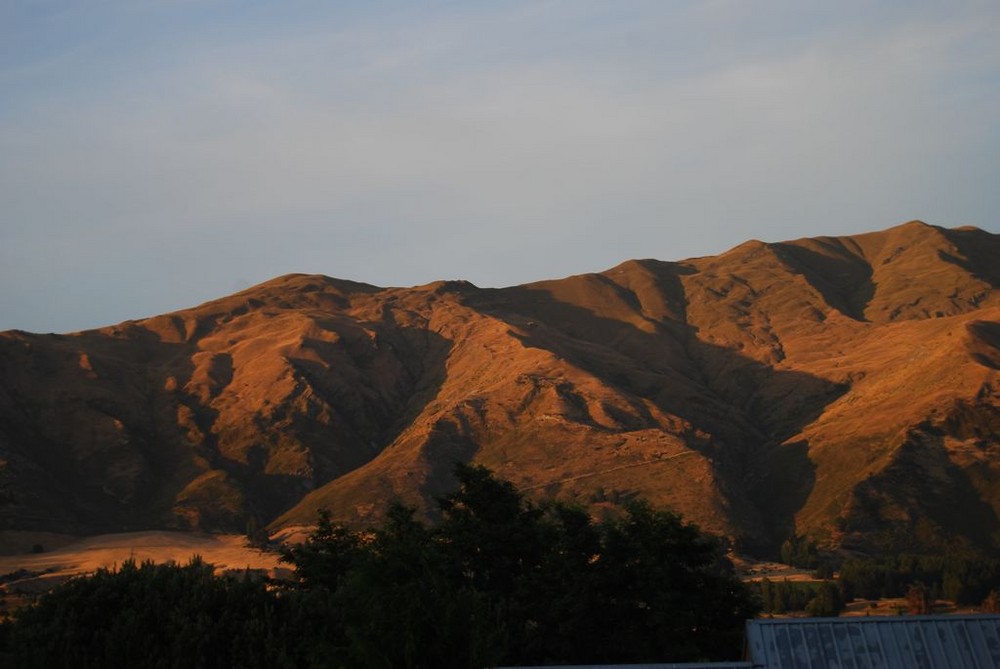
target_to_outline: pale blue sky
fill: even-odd
[[[943,226],[973,225],[1000,233],[1000,2],[890,2],[706,1],[388,2],[153,0],[0,0],[0,329],[66,332],[188,307],[287,272],[313,272],[382,285],[411,285],[461,277],[481,286],[501,286],[606,269],[628,258],[678,259],[721,252],[751,237],[768,241],[879,230],[915,218]]]

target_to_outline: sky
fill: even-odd
[[[970,225],[1000,233],[1000,2],[986,1],[612,0],[417,2],[285,0],[0,0],[0,329],[67,333],[190,307],[289,272],[319,273],[386,287],[462,278],[482,287],[498,287],[607,269],[630,258],[680,259],[720,253],[748,239],[771,241],[881,230],[916,218],[943,227]]]

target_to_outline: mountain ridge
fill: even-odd
[[[387,288],[319,275],[288,274],[190,309],[65,336],[0,332],[0,486],[0,524],[12,528],[149,527],[239,530],[248,519],[274,526],[310,522],[321,507],[356,525],[374,521],[389,500],[398,498],[432,514],[432,499],[449,489],[454,460],[482,463],[537,497],[553,496],[585,505],[599,517],[638,495],[664,505],[752,550],[767,551],[792,534],[807,534],[831,546],[868,550],[963,543],[996,552],[1000,490],[998,370],[1000,363],[1000,236],[970,228],[948,229],[914,221],[879,232],[768,243],[752,240],[719,255],[678,261],[628,260],[608,270],[503,288],[479,288],[463,280]]]

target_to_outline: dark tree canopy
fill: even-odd
[[[733,574],[718,544],[675,515],[639,502],[629,504],[622,518],[597,525],[583,510],[556,503],[536,505],[482,467],[457,467],[458,490],[439,501],[443,520],[433,527],[416,520],[412,509],[394,504],[380,526],[358,533],[336,524],[324,513],[306,543],[286,549],[281,558],[294,565],[299,579],[294,587],[279,588],[258,582],[215,578],[209,566],[197,563],[182,567],[127,564],[117,572],[105,571],[59,588],[0,628],[0,666],[257,667],[485,667],[500,664],[554,664],[738,659],[744,620],[756,613],[756,599]]]
[[[36,605],[19,611],[15,622],[0,626],[0,666],[25,668],[80,667],[154,667],[158,668],[241,667],[295,667],[283,641],[287,631],[287,616],[281,603],[258,580],[215,578],[212,566],[195,559],[185,567],[126,562],[116,571],[102,569],[90,577],[75,579],[42,597]]]

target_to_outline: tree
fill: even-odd
[[[917,582],[910,585],[907,591],[906,598],[908,612],[915,615],[928,614],[932,612],[932,603],[929,594],[928,588],[921,582]]]
[[[438,500],[443,517],[439,532],[452,560],[452,567],[469,579],[477,589],[494,593],[511,593],[517,584],[540,565],[546,546],[542,518],[544,514],[539,508],[525,500],[511,483],[495,478],[487,468],[458,464],[454,470],[460,486],[455,492]]]
[[[270,537],[266,527],[261,527],[255,514],[251,514],[247,519],[245,536],[249,547],[263,550],[267,547],[270,541]]]
[[[279,560],[294,565],[301,584],[304,588],[319,587],[335,591],[346,576],[354,567],[364,552],[359,536],[342,525],[333,522],[330,512],[324,509],[319,511],[317,526],[304,543],[283,549]]]
[[[996,589],[992,589],[984,600],[981,606],[984,613],[991,613],[993,614],[1000,613],[1000,594]]]
[[[813,572],[813,577],[822,580],[830,580],[834,577],[835,569],[833,564],[828,561],[821,561],[816,566]]]
[[[806,568],[814,568],[818,563],[818,556],[816,543],[803,536],[795,535],[783,542],[780,550],[781,560],[785,563],[795,567]]]
[[[674,661],[710,658],[727,659],[740,654],[743,622],[760,608],[749,589],[734,576],[719,544],[676,515],[639,501],[627,502],[623,517],[597,526],[583,510],[553,503],[540,507],[525,499],[510,483],[498,480],[485,468],[460,465],[456,471],[460,489],[441,501],[443,519],[440,530],[453,569],[494,603],[509,638],[504,663],[539,664],[548,663]]]
[[[816,617],[833,617],[838,616],[843,609],[843,602],[839,590],[835,584],[828,582],[822,582],[817,589],[815,597],[810,600],[806,607],[806,612],[809,616]]]
[[[466,584],[449,577],[440,542],[436,540],[434,532],[415,520],[413,508],[395,504],[389,509],[385,522],[374,533],[373,539],[338,593],[337,602],[345,612],[348,643],[347,666],[412,668],[455,666],[484,667],[497,663],[502,652],[502,638],[487,597]]]
[[[771,581],[765,576],[759,583],[761,604],[763,612],[773,613],[773,589]]]

